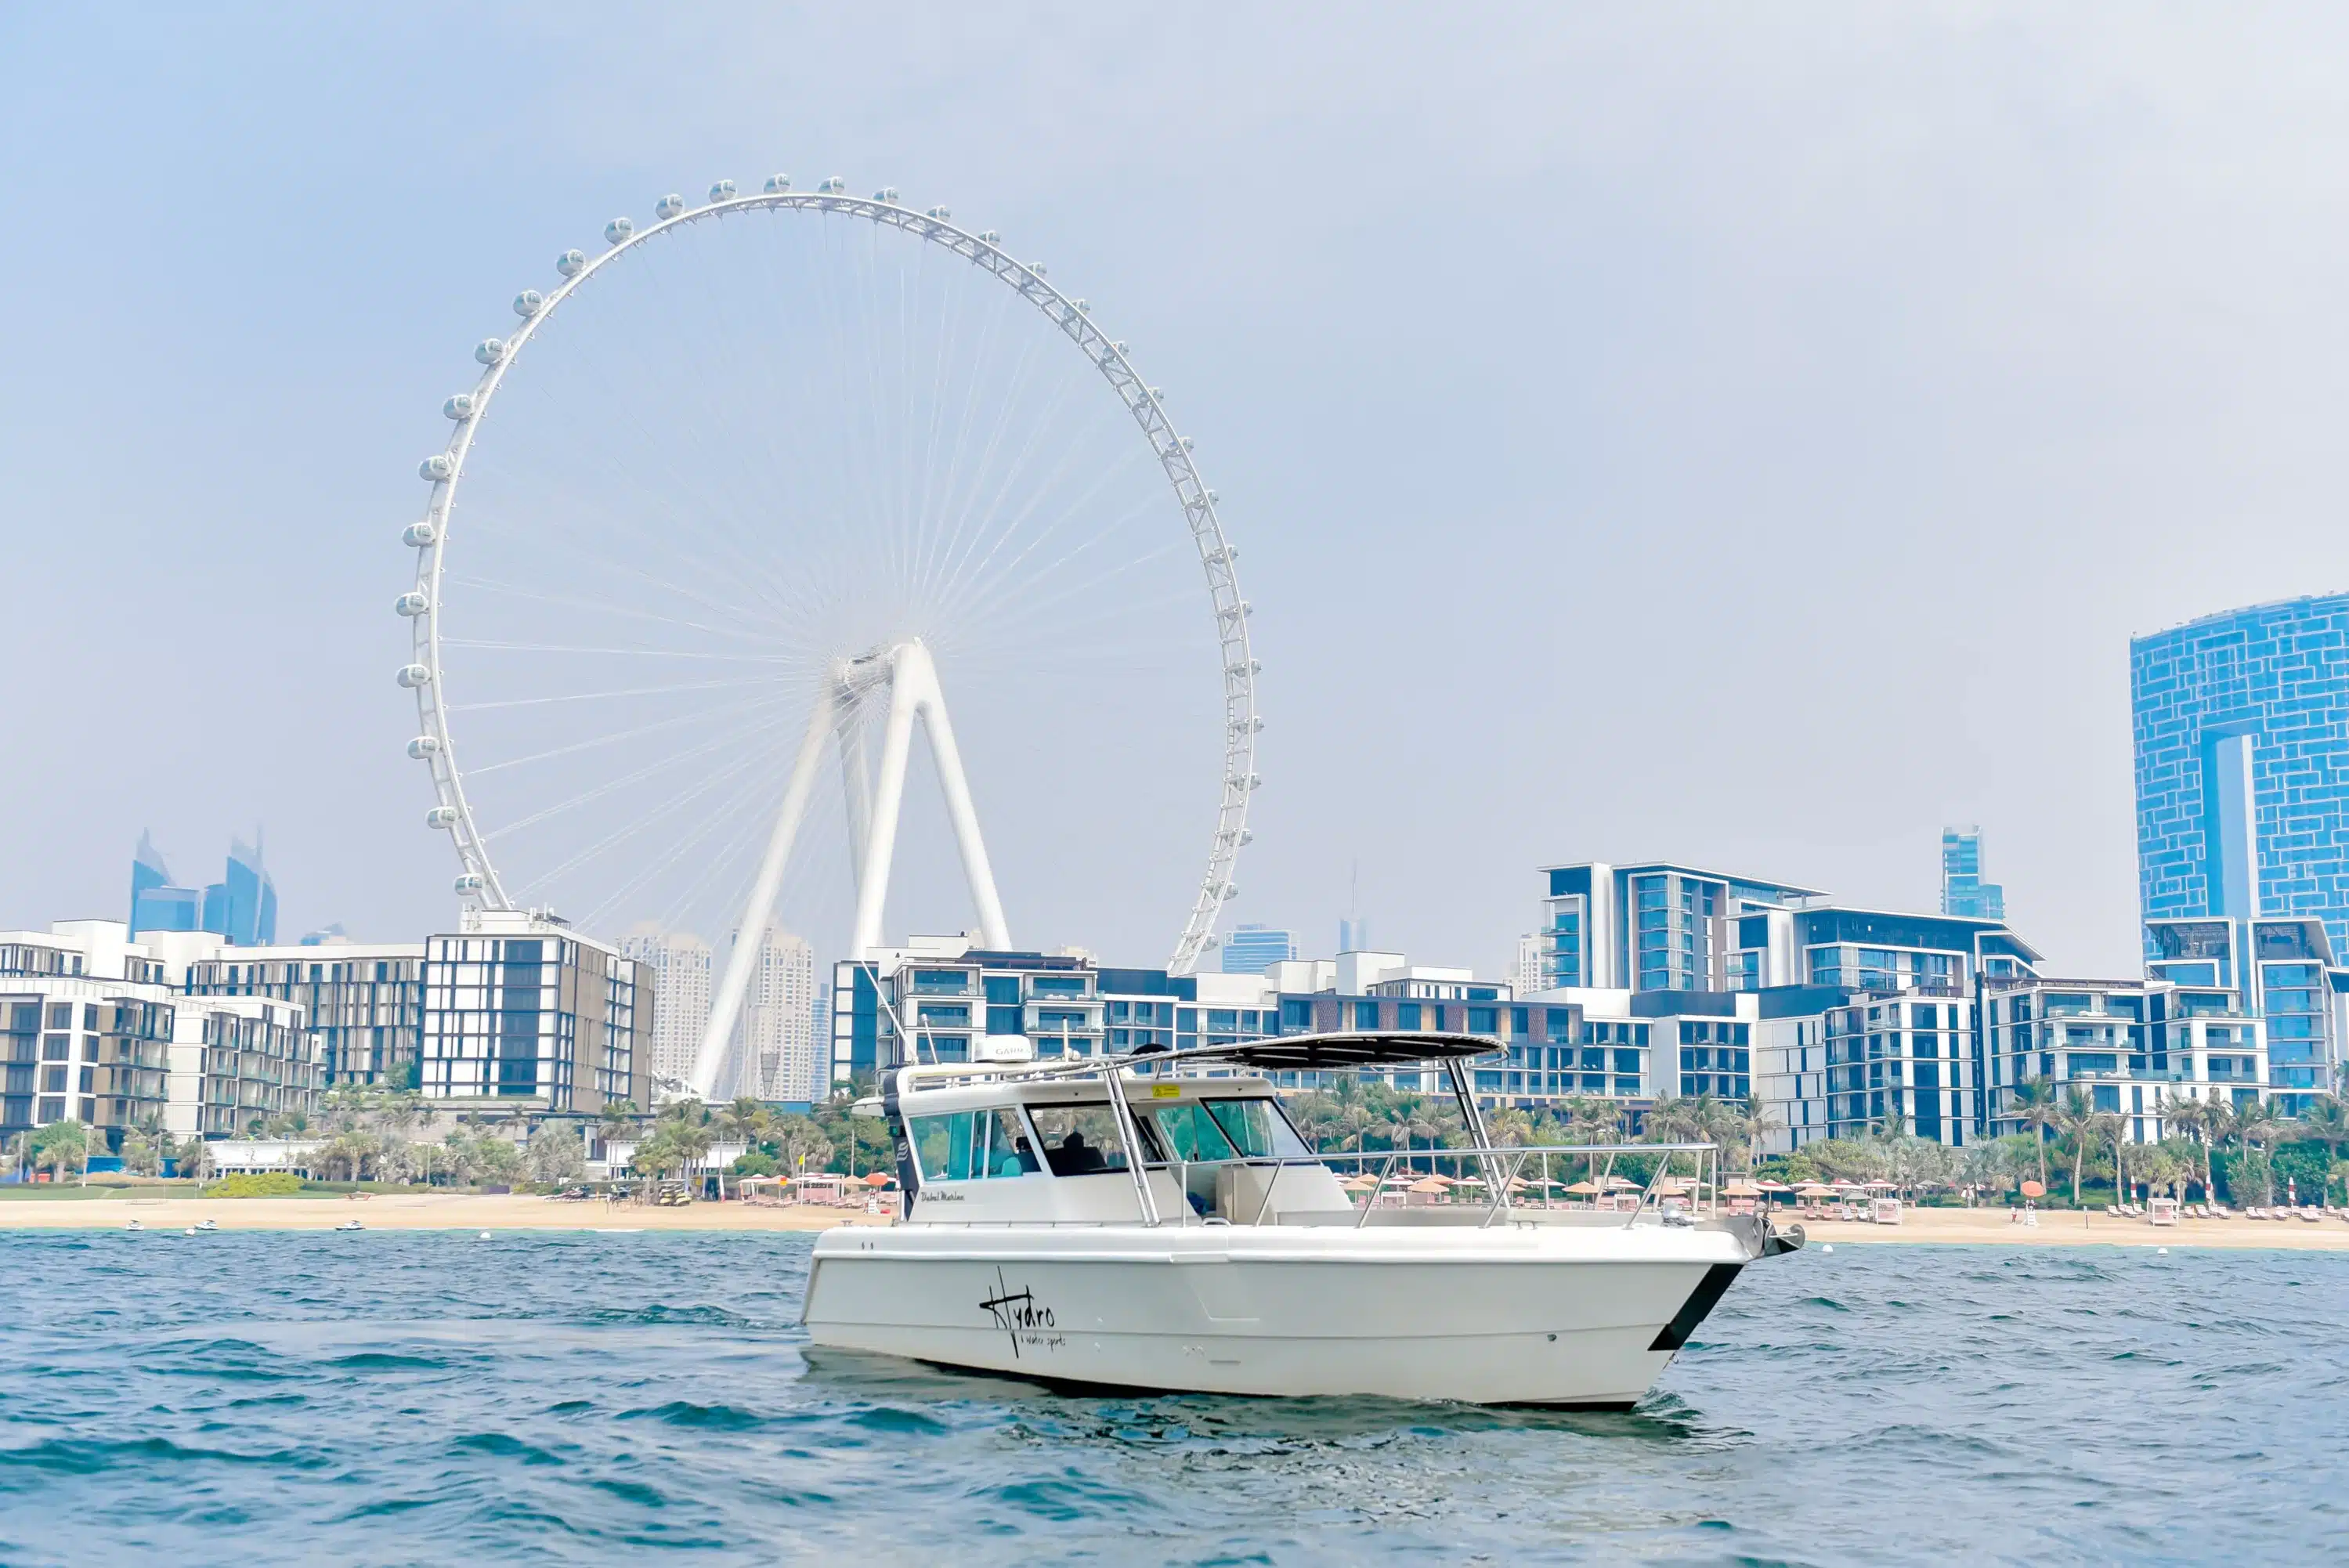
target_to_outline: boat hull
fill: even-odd
[[[1345,1229],[1103,1227],[1081,1233],[912,1226],[890,1231],[840,1231],[821,1238],[810,1279],[805,1320],[813,1343],[1062,1384],[1250,1396],[1365,1396],[1477,1403],[1626,1408],[1643,1396],[1754,1251],[1725,1232],[1506,1230],[1389,1233]]]

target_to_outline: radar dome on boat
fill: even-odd
[[[405,688],[414,689],[429,685],[431,680],[431,673],[428,667],[419,664],[410,664],[401,667],[398,673],[398,684]]]
[[[565,278],[574,277],[585,268],[585,261],[584,253],[576,249],[565,251],[559,258],[556,263],[557,272]]]

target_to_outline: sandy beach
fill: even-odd
[[[181,1229],[211,1219],[222,1230],[327,1230],[357,1218],[367,1229],[490,1231],[819,1231],[840,1225],[888,1223],[888,1217],[832,1207],[702,1202],[678,1207],[549,1200],[534,1196],[415,1193],[257,1199],[154,1198],[112,1195],[102,1198],[0,1200],[0,1229],[124,1229],[134,1218],[146,1229]],[[2349,1221],[2185,1220],[2173,1228],[2096,1213],[2043,1212],[2035,1228],[2014,1224],[2002,1209],[1909,1209],[1899,1225],[1804,1221],[1810,1243],[1865,1244],[1939,1243],[2064,1246],[2110,1245],[2349,1251]]]

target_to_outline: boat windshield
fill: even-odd
[[[1043,1161],[1056,1177],[1126,1171],[1129,1167],[1114,1115],[1105,1100],[1068,1105],[1030,1106],[1028,1112],[1041,1142]]]
[[[1200,1102],[1240,1157],[1253,1159],[1282,1158],[1312,1158],[1312,1150],[1305,1144],[1278,1107],[1268,1098],[1210,1099]]]

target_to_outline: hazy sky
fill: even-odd
[[[1881,5],[1224,9],[408,5],[364,9],[0,9],[0,138],[14,229],[0,258],[10,577],[1,927],[121,910],[131,846],[150,827],[184,879],[214,876],[230,831],[265,824],[287,934],[337,919],[366,937],[413,936],[450,920],[447,848],[426,834],[391,598],[407,585],[417,458],[444,438],[436,406],[554,253],[665,192],[782,170],[947,202],[1093,301],[1168,389],[1243,552],[1269,724],[1237,918],[1292,924],[1326,949],[1359,861],[1361,906],[1381,944],[1495,971],[1535,916],[1539,862],[1671,856],[1904,907],[1931,906],[1941,824],[1979,820],[2016,923],[2065,971],[2130,971],[2137,951],[2125,645],[2128,635],[2240,603],[2338,588],[2349,224],[2349,36],[2329,9]],[[1188,862],[1206,823],[1136,824]]]

